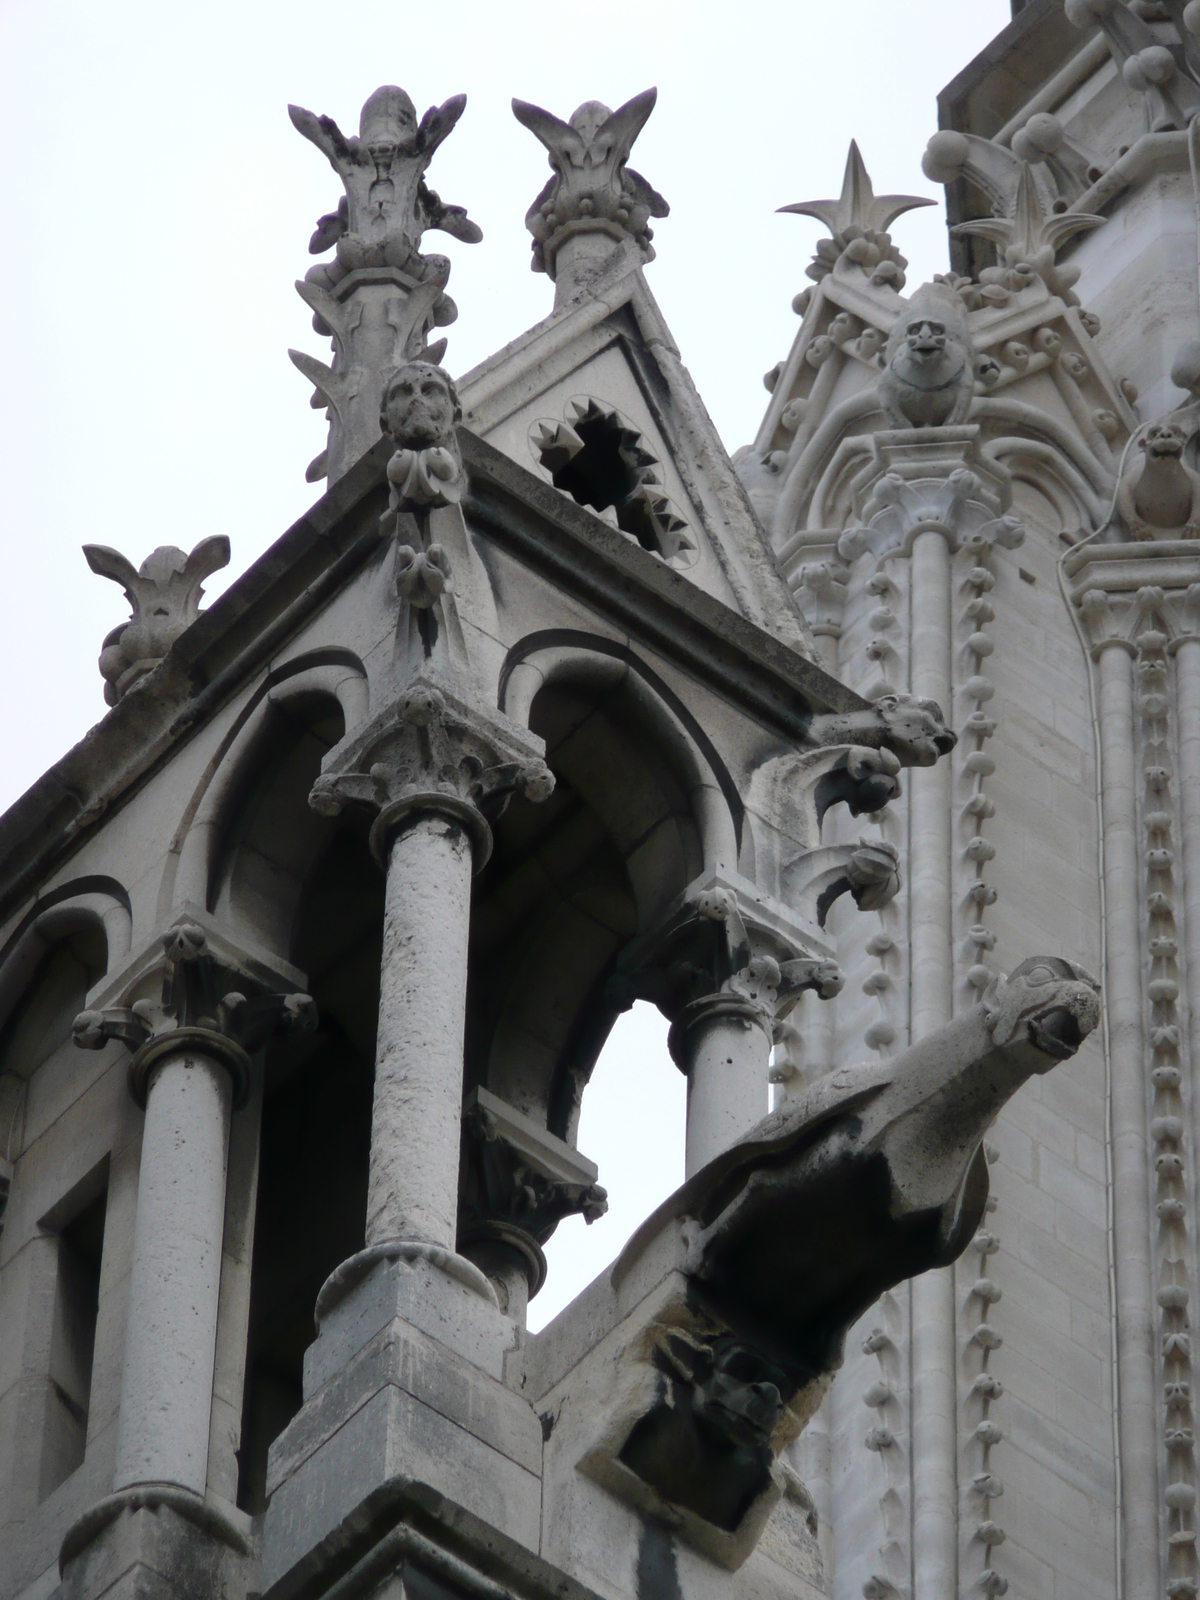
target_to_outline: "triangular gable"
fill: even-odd
[[[737,474],[684,365],[633,251],[617,251],[615,265],[582,300],[557,311],[458,381],[466,426],[523,467],[553,484],[553,465],[579,446],[580,428],[604,429],[603,414],[626,428],[626,441],[648,459],[643,468],[655,518],[668,526],[663,558],[698,586],[810,658],[815,658],[811,638]],[[616,526],[618,513],[612,507],[597,513]],[[551,440],[556,428],[562,443],[556,456]]]

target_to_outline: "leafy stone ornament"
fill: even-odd
[[[132,610],[131,619],[105,636],[99,667],[105,682],[104,698],[111,707],[165,656],[174,642],[197,618],[205,578],[229,564],[231,547],[227,537],[220,535],[202,539],[189,554],[174,546],[158,547],[137,569],[119,551],[104,545],[85,545],[82,550],[92,571],[121,584]]]
[[[632,98],[614,112],[597,100],[584,103],[564,122],[548,111],[514,98],[513,114],[546,148],[554,175],[527,212],[526,224],[533,236],[533,271],[545,271],[554,282],[558,276],[560,251],[573,239],[590,235],[593,243],[606,237],[615,244],[632,240],[646,263],[654,258],[648,219],[668,216],[670,206],[642,176],[626,166],[634,142],[654,108],[657,92],[653,87]],[[599,253],[611,255],[611,244]],[[594,256],[594,249],[582,253]]]
[[[445,256],[420,253],[424,232],[437,228],[471,244],[483,236],[462,207],[447,205],[425,184],[424,175],[437,149],[453,129],[466,105],[462,94],[427,112],[418,126],[412,101],[402,89],[390,86],[377,90],[363,106],[358,137],[346,137],[332,119],[292,105],[288,110],[295,127],[324,153],[344,184],[345,194],[336,211],[321,217],[308,247],[314,254],[335,246],[334,260],[312,269],[295,287],[314,313],[314,329],[334,341],[332,367],[303,352],[289,351],[292,361],[315,386],[314,405],[325,407],[330,424],[329,445],[308,467],[308,481],[339,478],[379,437],[380,398],[385,377],[403,362],[420,357],[435,363],[445,351],[445,340],[427,344],[430,329],[454,322],[458,309],[444,291],[451,265]]]

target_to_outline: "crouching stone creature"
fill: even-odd
[[[885,368],[878,385],[880,403],[890,428],[925,428],[965,422],[971,405],[976,377],[974,352],[964,318],[952,295],[935,285],[927,285],[916,293],[909,307],[892,328],[884,354]]]
[[[1117,496],[1117,509],[1126,530],[1133,540],[1142,541],[1163,538],[1194,538],[1200,536],[1200,477],[1183,462],[1183,454],[1187,439],[1186,431],[1177,423],[1167,420],[1149,425],[1138,442],[1144,455],[1140,463],[1134,460],[1122,477]]]
[[[993,982],[979,1005],[890,1060],[836,1070],[770,1116],[694,1175],[641,1226],[612,1269],[612,1284],[662,1283],[643,1303],[655,1308],[634,1349],[658,1377],[610,1428],[611,1457],[600,1447],[581,1465],[630,1500],[679,1513],[690,1538],[732,1567],[744,1560],[780,1491],[779,1454],[810,1419],[841,1360],[846,1331],[883,1291],[912,1276],[953,1263],[982,1222],[990,1179],[980,1141],[1002,1107],[1024,1082],[1072,1056],[1099,1021],[1099,986],[1086,971],[1059,957],[1033,957]],[[668,1295],[662,1272],[679,1274],[680,1292]]]

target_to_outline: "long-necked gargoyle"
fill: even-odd
[[[978,1005],[890,1060],[834,1070],[688,1179],[637,1231],[611,1270],[614,1287],[655,1260],[684,1274],[687,1307],[668,1320],[683,1319],[713,1352],[705,1370],[746,1371],[747,1419],[764,1411],[764,1384],[783,1408],[761,1423],[757,1453],[740,1449],[740,1470],[732,1472],[734,1438],[704,1419],[730,1413],[732,1402],[688,1404],[669,1354],[679,1340],[669,1326],[655,1334],[656,1361],[670,1389],[627,1435],[619,1460],[664,1499],[724,1528],[734,1528],[782,1446],[804,1426],[841,1361],[846,1331],[880,1294],[903,1280],[953,1262],[965,1249],[983,1217],[990,1179],[981,1141],[1000,1110],[1024,1082],[1072,1056],[1099,1021],[1099,986],[1085,970],[1059,957],[1034,957],[994,981]],[[729,1490],[723,1500],[709,1488],[701,1505],[692,1489],[699,1439],[713,1434],[708,1476]],[[723,1516],[708,1502],[728,1504]]]

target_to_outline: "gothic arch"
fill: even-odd
[[[621,644],[568,629],[533,635],[512,650],[500,680],[500,709],[543,736],[558,788],[549,802],[537,808],[516,800],[495,825],[496,852],[476,887],[467,1034],[467,1088],[482,1084],[568,1141],[575,1137],[581,1094],[617,1013],[606,988],[618,956],[633,938],[655,925],[669,906],[704,870],[737,868],[743,809],[729,774],[704,731],[648,666]]]
[[[130,952],[132,927],[129,895],[116,880],[102,876],[84,876],[40,895],[0,949],[0,1118],[0,1159],[10,1159],[13,1131],[17,1126],[27,1084],[40,1061],[12,1059],[12,1024],[19,1024],[25,1003],[35,999],[44,980],[57,992],[57,1033],[82,1005],[88,989],[107,971],[115,969]]]
[[[332,649],[305,654],[268,675],[222,740],[191,798],[175,835],[160,895],[161,914],[191,903],[245,925],[269,950],[288,956],[293,922],[304,879],[329,836],[329,829],[307,808],[307,788],[319,767],[319,755],[367,715],[369,696],[365,670],[358,658],[346,650]]]

